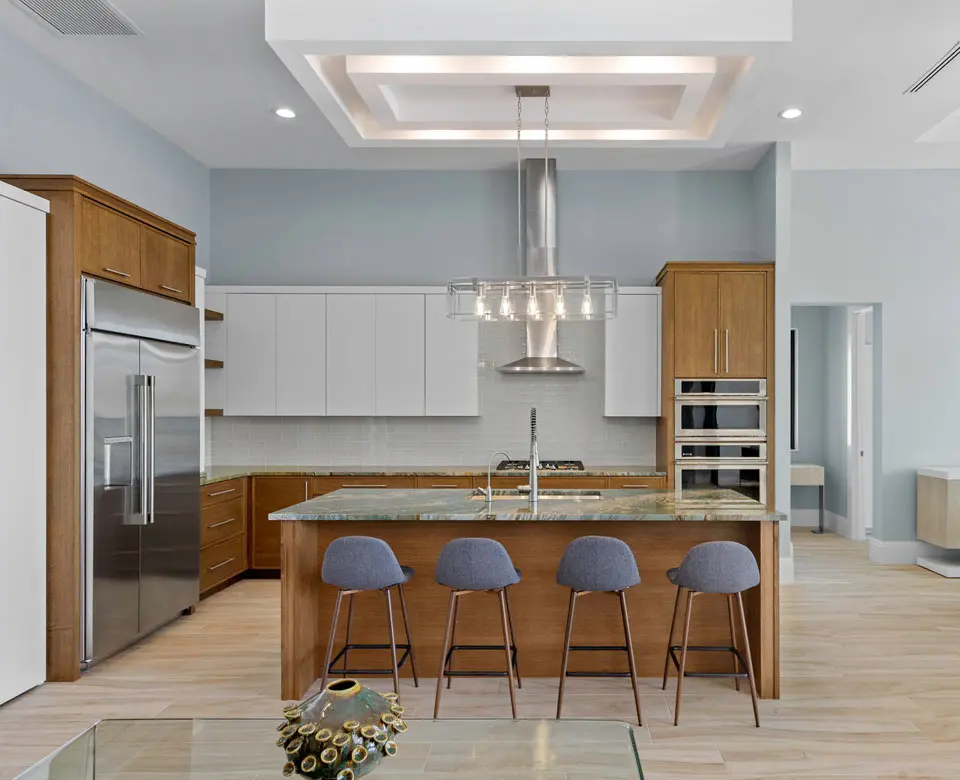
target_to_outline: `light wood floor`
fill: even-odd
[[[672,727],[674,677],[665,695],[655,680],[645,681],[642,692],[646,728],[638,733],[646,780],[698,778],[775,778],[779,780],[955,780],[960,777],[960,584],[917,568],[870,565],[865,547],[833,536],[815,537],[801,529],[795,533],[797,582],[782,588],[783,699],[761,702],[762,729],[753,728],[748,693],[735,694],[731,681],[687,681],[680,728]],[[195,616],[181,620],[131,650],[97,667],[75,684],[48,684],[0,708],[0,780],[9,778],[99,718],[275,716],[279,715],[279,582],[246,580],[202,603]],[[620,680],[570,680],[564,715],[629,719],[634,716],[627,682]],[[499,680],[457,680],[444,697],[442,716],[509,716],[507,693]],[[556,680],[528,679],[519,697],[520,717],[551,717],[555,708]],[[428,679],[416,690],[408,678],[402,680],[401,698],[411,718],[431,717],[433,689]],[[641,625],[635,625],[635,640],[663,644],[666,637],[644,637]]]

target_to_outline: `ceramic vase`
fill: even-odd
[[[298,775],[315,780],[353,780],[369,773],[386,757],[394,756],[397,751],[396,736],[408,729],[402,718],[403,710],[395,693],[378,693],[351,679],[342,679],[330,682],[324,690],[299,704],[284,709],[285,721],[277,726],[280,736],[276,744],[285,751],[286,761],[283,767],[284,776]]]

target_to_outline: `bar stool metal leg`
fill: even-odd
[[[403,585],[398,585],[398,590],[407,645],[409,646],[409,653],[412,673],[415,687],[419,687],[418,677],[416,669],[414,649],[414,645],[411,634],[406,602]]]
[[[692,591],[688,591],[686,602],[686,611],[682,641],[681,657],[676,695],[674,726],[678,726],[683,681],[684,679],[687,656],[687,652],[689,641],[689,634],[692,611],[693,601],[696,594]]]
[[[637,673],[634,650],[625,595],[625,591],[620,590],[619,596],[624,632],[630,671],[631,681],[635,702],[636,710],[638,721],[638,725],[643,726]]]
[[[668,640],[664,669],[662,688],[665,691],[667,684],[670,662],[670,649],[673,645],[673,640],[676,622],[679,609],[682,588],[678,586],[676,595],[674,608]]]
[[[738,603],[741,626],[743,634],[745,651],[745,658],[756,726],[760,728],[757,694],[754,675],[751,652],[742,598],[742,594],[737,592],[736,597]]]
[[[456,634],[459,618],[459,599],[457,599],[454,604],[453,621],[453,626],[451,634],[451,648],[456,644]],[[447,690],[451,689],[452,685],[452,676],[447,676]],[[451,654],[449,666],[449,670],[453,671],[453,664],[454,656]]]
[[[513,640],[508,623],[505,593],[505,589],[499,589],[499,596],[504,642],[504,648],[507,670],[512,715],[513,719],[517,718],[515,685],[512,660],[511,648]]]
[[[446,658],[451,644],[454,614],[454,610],[457,604],[458,594],[457,590],[451,590],[448,609],[447,622],[443,644],[440,656],[440,662],[437,680],[437,686],[435,698],[434,719],[439,718],[439,712],[445,667],[446,667]]]
[[[515,633],[510,604],[509,589],[505,587],[504,594],[506,607],[506,611],[511,639],[511,653],[516,679],[517,688],[522,690],[522,682],[519,669],[518,651],[515,642]]]
[[[338,620],[344,592],[338,589],[333,613],[329,635],[325,659],[323,666],[321,682],[321,690],[326,688],[329,673],[329,669],[332,658]]]
[[[394,692],[399,696],[399,678],[396,649],[396,641],[390,588],[385,588],[383,592],[385,596],[387,617],[390,643],[391,663],[394,686]]]
[[[736,652],[737,645],[734,616],[733,595],[729,593],[726,597],[727,603],[730,628],[730,634],[731,646]],[[735,673],[740,674],[740,666],[739,659],[735,651],[733,657]],[[734,678],[736,691],[740,692],[740,679]]]
[[[560,676],[556,719],[560,719],[562,710],[565,682],[567,674],[576,600],[577,600],[577,593],[571,588],[568,610],[564,644],[562,654],[562,660]]]
[[[348,669],[348,655],[352,626],[352,622],[354,607],[354,600],[355,594],[350,594],[348,602],[346,632],[343,655],[343,669]]]

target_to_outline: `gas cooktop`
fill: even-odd
[[[553,471],[584,471],[584,465],[581,460],[540,460],[540,470]],[[503,460],[497,465],[497,470],[529,471],[530,465],[530,460]]]

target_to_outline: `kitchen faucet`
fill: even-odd
[[[492,465],[493,459],[501,455],[504,459],[509,460],[509,455],[502,451],[497,451],[492,454],[488,460],[488,479],[486,493],[486,509],[489,514],[492,510],[492,502],[493,498],[492,487]]]
[[[540,463],[538,453],[537,430],[537,411],[536,407],[532,407],[530,413],[530,432],[531,436],[530,445],[529,480],[530,489],[529,500],[529,510],[534,513],[538,511],[538,471]]]

